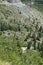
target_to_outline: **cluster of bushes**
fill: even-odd
[[[21,23],[20,22],[20,26],[18,21],[19,19],[20,16],[21,18],[21,11],[17,10],[17,12],[15,6],[14,9],[11,5],[11,7],[9,7],[5,5],[0,5],[0,31],[12,30],[15,31],[20,31],[20,27]],[[16,18],[16,15],[20,15],[18,16]],[[18,14],[15,14],[16,13]],[[20,19],[20,21],[21,21],[21,20]]]
[[[29,26],[25,25],[24,26],[27,30],[27,32],[29,32],[24,41],[25,42],[27,42],[27,49],[25,53],[22,53],[22,51],[21,47],[22,47],[24,43],[21,43],[21,41],[14,38],[15,37],[12,37],[8,38],[10,37],[6,38],[2,36],[0,38],[0,59],[1,59],[11,62],[12,65],[15,65],[13,64],[18,65],[23,65],[21,64],[26,65],[32,65],[30,64],[36,65],[34,64],[39,65],[43,65],[43,40],[40,39],[43,39],[43,27],[39,24],[41,23],[36,22],[32,22]],[[31,45],[32,46],[35,48],[32,50],[30,50]],[[40,25],[40,26],[39,27],[39,25]]]
[[[20,47],[21,42],[16,40],[15,39],[11,37],[12,38],[6,38],[2,36],[1,38],[0,36],[0,59],[10,62],[11,62],[11,65],[32,65],[30,64],[35,65],[36,64],[37,65],[41,65],[39,64],[43,65],[43,59],[41,57],[39,52],[32,50],[28,50],[24,53],[22,53],[21,46]]]
[[[19,30],[19,26],[17,24],[13,23],[9,23],[2,21],[0,21],[0,31],[12,30],[15,31]]]
[[[12,18],[12,19],[9,20],[9,17],[13,15],[11,11],[8,10],[6,10],[6,8],[3,10],[4,7],[0,6],[0,11],[1,13],[0,14],[2,15],[0,16],[0,59],[11,62],[12,65],[35,65],[36,64],[36,65],[43,65],[43,28],[40,23],[37,22],[37,19],[36,20],[33,20],[33,22],[30,21],[29,19],[27,23],[27,20],[25,20],[25,22],[23,21],[23,23],[21,21],[18,22],[18,21],[16,21],[15,19]],[[12,30],[18,32],[18,31],[21,32],[21,34],[22,34],[22,31],[25,33],[25,32],[27,32],[27,34],[24,40],[24,41],[21,40],[21,41],[19,40],[17,38],[15,39],[16,38],[11,36],[11,37],[6,37],[4,35],[1,35],[2,34],[2,31],[7,31],[7,30],[11,30],[12,31]],[[23,53],[22,49],[21,49],[21,47],[26,46],[27,47],[27,49],[25,53]],[[31,47],[34,47],[35,48],[30,50]],[[21,11],[20,14],[21,14]],[[27,44],[25,45],[25,44]],[[1,9],[2,8],[2,9]],[[4,15],[3,15],[4,14]],[[13,16],[14,17],[14,16]],[[24,30],[25,30],[25,31]],[[24,34],[25,35],[25,34]],[[22,35],[21,35],[22,36]],[[21,42],[22,41],[22,42]]]
[[[42,51],[43,47],[43,28],[41,24],[40,26],[40,23],[36,21],[37,22],[34,21],[30,24],[31,25],[26,27],[25,25],[25,27],[27,30],[29,32],[24,41],[27,42],[28,45],[27,46],[28,49],[32,48],[30,47],[32,46],[34,50],[37,50],[42,52],[43,55],[43,49]]]

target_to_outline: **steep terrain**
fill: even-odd
[[[43,16],[40,12],[33,8],[29,7],[27,7],[27,6],[22,4],[21,6],[20,2],[18,5],[18,3],[11,5],[13,4],[7,3],[9,4],[0,4],[0,65],[36,65],[34,64],[39,65],[43,65],[43,26],[42,22],[43,20]]]

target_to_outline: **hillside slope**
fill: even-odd
[[[39,65],[43,65],[43,28],[40,21],[40,24],[39,22],[40,20],[36,18],[38,16],[38,13],[37,16],[35,15],[35,18],[31,19],[30,15],[29,17],[25,16],[27,15],[22,12],[21,11],[20,9],[15,6],[11,5],[12,6],[6,5],[0,5],[0,65],[36,65],[34,64]],[[32,13],[31,13],[34,17],[34,14],[36,14],[35,12],[37,11],[35,9],[34,12],[32,8],[29,9],[32,9]]]

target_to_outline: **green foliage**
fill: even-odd
[[[21,46],[21,42],[14,39],[12,38],[14,37],[6,38],[3,36],[1,36],[0,39],[0,59],[5,60],[11,62],[12,65],[32,65],[30,64],[36,65],[34,64],[39,65],[41,65],[39,64],[43,65],[43,59],[41,57],[40,53],[34,50],[28,50],[24,53],[22,53]]]
[[[2,61],[6,61],[11,62],[11,65],[43,65],[43,58],[40,56],[43,56],[43,44],[42,40],[43,36],[43,28],[40,24],[40,23],[37,22],[37,18],[35,21],[34,19],[32,23],[30,20],[23,16],[21,12],[20,11],[18,15],[18,10],[17,12],[16,9],[13,9],[12,6],[10,7],[3,5],[5,6],[0,5],[0,58]],[[24,54],[22,49],[21,48],[21,47],[27,47],[27,50],[25,50]],[[10,34],[9,33],[7,37],[4,32],[5,31],[6,32],[7,31],[8,33],[8,29],[11,33]],[[32,50],[29,49],[32,47],[34,47],[34,49]],[[13,36],[12,36],[14,33],[15,31],[15,35]],[[11,32],[13,29],[13,33]],[[20,35],[17,34],[18,32],[19,34]],[[11,34],[11,36],[9,35]],[[18,19],[17,17],[18,16]]]
[[[0,30],[0,35],[2,35],[2,32]]]
[[[12,7],[4,5],[0,5],[0,31],[12,30],[15,31],[20,31],[21,30],[20,26],[21,28],[21,21],[22,17],[24,22],[25,17],[24,16],[21,12],[22,11],[20,11],[14,7],[10,6]],[[18,15],[18,16],[17,17],[17,15]]]
[[[38,25],[40,25],[40,23],[33,21],[34,22],[29,25],[31,26],[28,26],[28,30],[29,32],[24,41],[26,42],[27,41],[28,46],[27,46],[29,50],[31,47],[31,46],[34,47],[34,50],[40,50],[40,45],[41,47],[42,40],[39,39],[43,39],[43,27]],[[27,28],[26,27],[26,29],[27,29]]]
[[[25,53],[24,53],[22,57],[23,65],[38,65],[42,64],[43,65],[43,61],[40,56],[40,53],[36,51],[29,50]]]

